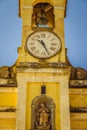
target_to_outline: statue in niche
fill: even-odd
[[[42,102],[38,105],[41,106],[37,109],[36,110],[35,112],[36,116],[35,114],[36,118],[36,123],[35,121],[36,128],[41,129],[50,129],[50,112],[48,108],[47,108],[45,103],[43,102]]]

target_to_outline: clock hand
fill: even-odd
[[[37,39],[38,42],[43,46],[49,56],[49,53],[47,48],[44,42],[42,41],[44,40],[39,40]]]
[[[49,54],[48,50],[44,42],[42,40],[41,43],[45,49],[49,56]]]
[[[37,40],[40,44],[41,42],[42,41],[37,39]]]

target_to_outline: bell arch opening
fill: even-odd
[[[45,2],[43,3],[38,3],[33,6],[32,22],[32,29],[43,28],[48,28],[53,29],[55,25],[55,20],[54,11],[54,7],[50,4]]]

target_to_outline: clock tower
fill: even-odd
[[[16,63],[17,81],[18,87],[18,97],[16,123],[16,129],[19,130],[70,130],[69,99],[69,88],[70,68],[67,64],[66,57],[65,41],[64,34],[64,20],[66,9],[66,0],[19,0],[19,15],[22,19],[22,43],[21,47],[18,48],[18,52],[19,54],[18,59]]]

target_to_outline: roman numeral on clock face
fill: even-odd
[[[53,51],[57,50],[55,49],[57,48],[51,47],[49,48]]]

